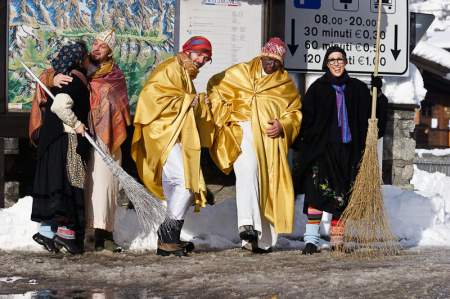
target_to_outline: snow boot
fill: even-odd
[[[183,247],[178,243],[164,243],[160,241],[158,241],[158,249],[157,247],[156,255],[164,256],[168,256],[172,255],[180,257],[184,256],[188,256],[185,248]]]
[[[306,245],[302,252],[302,255],[314,255],[312,254],[316,253],[320,252],[315,244],[311,243],[306,243]]]
[[[95,251],[102,251],[106,249],[107,250],[116,253],[122,252],[123,248],[119,245],[114,242],[113,236],[112,232],[107,231],[102,229],[95,229],[94,237],[95,239]]]
[[[81,254],[82,250],[78,245],[79,242],[75,239],[67,239],[57,235],[54,237],[54,241],[55,245],[58,249],[65,248],[70,254],[74,255]]]
[[[54,242],[53,239],[48,238],[44,236],[39,233],[37,233],[32,236],[32,237],[34,241],[41,245],[49,252],[54,253],[58,253],[59,251],[60,250],[56,247]]]
[[[252,225],[244,225],[239,228],[239,235],[241,240],[244,240],[250,242],[248,243],[252,243],[257,242],[258,238],[258,234],[257,233],[254,229]]]
[[[195,250],[195,246],[193,242],[185,241],[180,241],[180,246],[184,248],[187,254],[188,253],[189,253]]]

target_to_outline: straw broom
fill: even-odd
[[[354,183],[348,205],[341,217],[339,225],[343,225],[343,234],[344,244],[338,249],[354,254],[368,257],[378,255],[390,255],[397,254],[400,249],[399,243],[390,228],[387,217],[384,210],[383,201],[381,190],[381,181],[377,151],[378,133],[378,120],[376,117],[377,91],[377,87],[372,87],[372,106],[371,117],[368,121],[368,129],[365,148],[358,174]],[[374,70],[374,76],[378,76],[379,63],[380,57],[380,31],[382,0],[378,0],[377,32],[376,41],[376,60]]]

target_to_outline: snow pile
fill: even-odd
[[[443,49],[424,41],[422,41],[418,43],[413,51],[413,54],[425,59],[429,61],[432,61],[443,66],[447,68],[450,68],[450,53],[447,51]]]
[[[383,80],[385,81],[383,88],[383,91],[390,103],[403,104],[419,104],[425,98],[427,91],[424,87],[424,82],[422,76],[420,72],[414,64],[409,64],[409,77],[387,77]],[[446,54],[450,56],[450,52]],[[445,52],[445,50],[441,50]]]
[[[409,215],[415,217],[428,218],[429,224],[422,232],[422,235],[417,240],[419,246],[434,246],[438,245],[443,246],[450,246],[450,177],[438,172],[430,174],[430,173],[420,170],[415,167],[415,173],[411,183],[419,190],[418,193],[428,199],[420,206],[417,205],[420,213]]]
[[[32,236],[38,231],[38,224],[30,220],[32,205],[32,197],[26,197],[21,199],[13,206],[7,209],[0,209],[0,249],[7,250],[17,250],[32,251],[41,250],[41,246],[36,243],[32,240]]]
[[[429,150],[423,149],[416,149],[415,152],[419,157],[423,157],[424,154],[430,154],[434,156],[450,156],[450,148],[446,148],[448,149],[433,149]]]
[[[412,182],[417,190],[416,192],[406,191],[393,186],[383,186],[383,193],[385,201],[385,207],[394,233],[402,240],[402,244],[406,246],[450,246],[450,178],[440,173],[429,173],[415,168],[414,176]],[[182,240],[192,240],[200,249],[222,249],[236,247],[240,244],[237,230],[236,205],[234,199],[228,199],[214,206],[209,206],[198,213],[188,212],[182,234]],[[37,230],[38,225],[30,220],[32,197],[24,197],[11,208],[0,210],[0,249],[7,250],[18,250],[31,251],[42,250],[39,245],[35,244],[31,237]],[[116,215],[116,222],[114,235],[116,242],[134,251],[152,250],[156,248],[156,232],[145,234],[138,222],[134,211],[123,208],[119,208]],[[277,244],[277,248],[300,248],[305,244],[299,241],[304,232],[306,219],[302,212],[302,197],[297,198],[295,230],[293,234],[280,236]],[[328,234],[330,215],[325,214],[321,230],[323,234]],[[324,241],[321,246],[326,246]]]

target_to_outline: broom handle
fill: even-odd
[[[45,84],[43,84],[39,78],[28,68],[24,62],[19,59],[18,60],[26,70],[31,77],[38,83],[40,87],[44,89],[48,96],[54,100],[55,100],[55,97]],[[104,160],[107,156],[107,154],[102,150],[91,136],[86,132],[85,132],[84,136]]]
[[[378,76],[380,57],[380,42],[381,44],[380,38],[381,22],[382,0],[378,0],[378,7],[377,24],[376,45],[376,54],[375,59],[374,72],[373,74],[375,77]],[[376,119],[376,107],[378,94],[377,93],[377,89],[376,87],[372,87],[372,108],[371,119]]]
[[[84,136],[94,148],[104,161],[107,158],[107,154],[101,149],[93,138],[86,132],[85,132]]]

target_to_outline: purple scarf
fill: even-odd
[[[337,112],[338,126],[341,130],[341,139],[342,143],[350,143],[351,139],[351,134],[350,129],[348,123],[348,119],[347,110],[345,102],[345,95],[344,91],[345,89],[345,85],[334,85],[335,84],[332,85],[336,92],[336,100]]]

